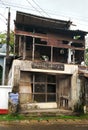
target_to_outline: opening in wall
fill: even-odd
[[[33,101],[36,102],[56,102],[56,76],[54,75],[49,75],[41,73],[33,73],[32,76],[33,80],[32,78],[32,96],[33,94],[32,98],[33,96]]]

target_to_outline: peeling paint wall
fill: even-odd
[[[74,111],[74,105],[77,103],[78,99],[77,93],[78,93],[77,89],[78,85],[77,82],[78,74],[78,70],[76,70],[72,76],[71,83],[71,100],[70,105]]]
[[[12,80],[13,86],[13,90],[18,91],[19,93],[20,100],[19,100],[21,104],[22,108],[26,104],[29,106],[28,104],[30,104],[34,101],[32,101],[32,96],[31,92],[32,94],[31,79],[31,73],[37,72],[41,72],[44,73],[44,72],[58,75],[57,78],[57,99],[56,104],[58,105],[54,105],[53,103],[53,101],[51,106],[57,108],[55,107],[60,107],[60,97],[59,97],[62,92],[61,93],[62,89],[64,93],[64,96],[67,96],[68,98],[66,101],[64,98],[63,103],[63,107],[65,102],[66,104],[67,102],[68,108],[67,106],[68,110],[70,108],[74,109],[74,105],[76,104],[79,99],[79,94],[78,94],[80,90],[80,79],[78,77],[78,66],[76,65],[70,65],[64,64],[65,68],[64,71],[47,70],[35,69],[31,68],[31,63],[30,61],[26,61],[14,60],[12,68],[12,76],[13,74],[12,78],[10,75],[10,77]],[[35,105],[36,103],[35,104],[34,102],[33,107],[37,107],[40,108],[42,107],[42,103],[41,102],[39,106],[37,102],[37,106]],[[47,107],[51,107],[49,105],[47,106],[45,102],[45,106]],[[66,77],[64,76],[67,75]],[[9,80],[10,82],[10,79]]]

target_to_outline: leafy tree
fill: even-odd
[[[88,47],[85,51],[85,63],[88,67]]]
[[[10,40],[9,44],[11,49],[10,52],[11,53],[13,53],[14,41],[14,32],[12,30],[10,33]],[[0,34],[0,44],[6,44],[7,42],[7,33],[5,32],[1,33]],[[2,75],[3,71],[1,65],[0,67],[0,86],[2,83]]]
[[[7,42],[7,33],[5,32],[3,33],[1,33],[0,36],[0,44],[6,44]],[[10,43],[9,44],[11,48],[11,52],[13,52],[14,42],[14,33],[11,29],[10,36]]]

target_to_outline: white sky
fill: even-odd
[[[55,18],[63,20],[71,20],[75,26],[74,25],[72,29],[77,29],[81,30],[88,31],[88,0],[0,0],[0,32],[7,30],[7,24],[6,26],[7,21],[6,21],[8,13],[8,8],[5,7],[10,7],[11,15],[11,29],[15,28],[14,27],[14,23],[13,20],[15,20],[16,12],[16,11],[20,11],[30,13],[47,17]]]

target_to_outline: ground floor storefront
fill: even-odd
[[[19,102],[18,100],[19,106],[19,111],[21,111],[28,110],[26,111],[35,110],[47,109],[49,110],[54,109],[74,110],[74,106],[76,105],[79,100],[81,87],[81,80],[78,74],[78,66],[76,65],[58,64],[57,63],[52,65],[52,67],[50,63],[38,63],[38,64],[30,61],[26,61],[14,60],[12,68],[9,74],[9,82],[7,83],[11,84],[12,83],[13,88],[13,92],[15,92],[19,94]],[[49,66],[49,68],[46,67]],[[56,69],[55,67],[56,65]]]
[[[69,104],[71,100],[71,75],[61,75],[51,74],[43,73],[27,72],[21,71],[20,76],[22,77],[20,78],[19,91],[20,103],[23,104],[27,103],[29,108],[33,109],[34,108],[38,109],[41,108],[63,108],[67,109],[69,108]],[[26,80],[23,78],[26,77]]]

